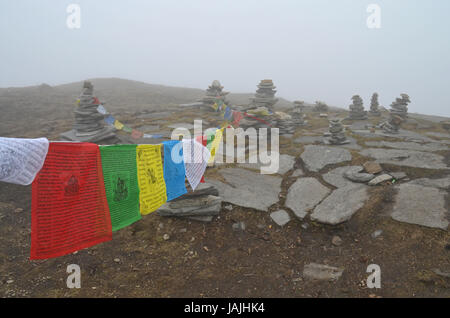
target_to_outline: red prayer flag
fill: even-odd
[[[112,229],[110,215],[105,192],[99,147],[95,144],[87,143],[74,143],[59,142],[50,144],[49,150],[43,167],[32,184],[32,210],[31,259],[43,259],[65,255],[112,239]]]
[[[138,139],[143,137],[143,133],[137,130],[133,129],[131,135],[132,138],[137,139]]]

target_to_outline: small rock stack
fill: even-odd
[[[363,102],[362,98],[358,95],[354,95],[352,98],[353,103],[349,106],[350,110],[349,118],[353,120],[362,120],[367,119],[367,113],[364,109]]]
[[[94,135],[101,131],[104,127],[104,116],[97,111],[97,109],[100,103],[93,95],[93,86],[91,82],[85,81],[83,86],[83,90],[80,99],[80,103],[75,112],[75,121],[74,128],[76,132],[76,136],[87,136]]]
[[[306,124],[304,118],[303,109],[304,111],[304,102],[302,101],[294,101],[294,108],[292,112],[292,120],[295,125],[302,126]]]
[[[89,81],[84,81],[83,88],[80,98],[80,102],[75,111],[75,123],[72,130],[61,134],[62,139],[74,141],[95,142],[111,138],[115,138],[114,129],[111,127],[105,127],[104,116],[96,110],[101,103],[93,95],[93,84]]]
[[[278,99],[274,97],[276,92],[275,87],[271,79],[260,80],[262,81],[257,85],[258,89],[256,90],[255,97],[251,99],[251,108],[265,107],[271,112],[273,112],[273,106],[277,103]]]
[[[370,109],[370,114],[374,116],[380,116],[381,114],[380,109],[379,111],[378,93],[375,93],[372,95]]]
[[[340,120],[338,119],[331,119],[329,123],[329,131],[331,135],[329,139],[328,140],[329,143],[335,145],[340,145],[349,143],[349,142],[346,137],[344,132],[344,128]]]
[[[400,116],[396,115],[392,113],[391,112],[389,121],[383,123],[382,126],[383,129],[385,133],[392,134],[396,134],[400,131],[399,130],[401,123],[405,120]]]
[[[406,94],[401,94],[401,97],[396,99],[391,105],[391,111],[390,109],[391,114],[399,116],[404,119],[407,117],[408,109],[408,104],[411,102],[409,96]]]
[[[218,100],[220,100],[224,103],[228,105],[228,101],[226,99],[226,95],[230,93],[228,92],[223,91],[223,87],[224,88],[218,80],[214,80],[211,85],[210,85],[206,91],[205,95],[199,102],[203,103],[203,106],[205,106],[211,109],[212,109],[212,105]]]
[[[216,188],[210,184],[204,183],[198,186],[195,191],[186,194],[178,198],[166,203],[157,210],[157,213],[162,216],[182,218],[205,222],[209,222],[213,220],[213,217],[219,215],[221,208],[222,199],[219,195],[217,188]]]
[[[320,113],[328,112],[328,105],[325,103],[320,101],[316,101],[315,103],[314,110],[316,112],[322,112]]]

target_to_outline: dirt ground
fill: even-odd
[[[231,211],[223,207],[231,204],[224,203],[220,216],[210,223],[206,223],[161,217],[155,213],[145,216],[142,220],[115,233],[111,241],[62,257],[40,261],[29,261],[31,222],[31,187],[0,183],[0,297],[450,297],[450,279],[433,273],[435,269],[450,273],[450,232],[396,222],[387,215],[393,204],[394,189],[390,184],[371,188],[371,199],[346,223],[336,226],[326,226],[306,220],[302,221],[294,219],[284,227],[277,226],[270,218],[269,213],[234,206]],[[345,268],[343,275],[337,282],[317,282],[301,278],[304,265],[312,262]],[[26,120],[17,124],[23,128],[23,135],[30,137],[47,136],[50,140],[71,127],[70,119],[47,122],[42,118],[40,129],[29,132],[26,128]],[[68,264],[78,264],[81,268],[81,289],[68,289],[66,285]],[[368,264],[378,264],[381,269],[381,289],[371,289],[366,286]],[[284,175],[279,202],[270,208],[269,212],[284,204],[287,188],[293,181],[292,170]],[[204,115],[178,113],[166,122],[189,122]],[[302,148],[287,142],[281,147],[282,153],[299,154]],[[421,169],[409,169],[412,178],[423,175],[438,176],[438,172]],[[242,231],[232,230],[232,223],[243,221],[247,228]],[[336,235],[342,239],[342,245],[332,245],[332,238]],[[211,115],[205,116],[212,125],[220,121]],[[318,127],[326,124],[326,120],[310,120]],[[208,169],[206,179],[214,176],[216,169]],[[384,231],[377,239],[371,236],[377,229]],[[157,121],[148,119],[144,124],[153,124]],[[353,163],[364,160],[356,155]],[[168,240],[163,239],[164,234],[170,235]],[[299,160],[297,166],[303,165]]]

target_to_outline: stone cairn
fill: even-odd
[[[389,134],[397,134],[399,130],[401,123],[406,120],[407,116],[407,112],[408,110],[407,106],[410,101],[408,94],[401,94],[401,98],[397,98],[391,105],[390,113],[390,117],[388,121],[383,123],[382,127],[385,132]]]
[[[358,95],[354,95],[352,98],[353,103],[349,106],[350,110],[349,119],[358,120],[362,120],[367,119],[367,113],[364,109],[363,102],[362,98]]]
[[[319,101],[316,101],[313,110],[316,112],[324,113],[328,112],[329,109],[327,104],[323,102]]]
[[[346,137],[344,132],[344,128],[340,120],[338,119],[331,119],[329,122],[329,131],[331,135],[328,140],[328,143],[335,145],[340,145],[349,143],[349,141]]]
[[[198,101],[202,103],[202,105],[211,109],[215,102],[219,100],[228,105],[229,104],[227,100],[226,99],[226,95],[230,93],[222,90],[224,88],[218,80],[214,80],[212,83],[206,90],[205,96],[200,100]]]
[[[379,111],[378,93],[375,92],[372,96],[371,101],[370,109],[369,113],[374,116],[380,116],[381,114],[380,109]]]
[[[250,108],[257,108],[262,107],[266,108],[269,112],[273,112],[273,107],[278,101],[278,99],[274,97],[276,92],[275,87],[271,79],[264,79],[257,85],[258,89],[256,90],[255,97],[251,99],[251,103]]]
[[[87,141],[94,142],[115,137],[114,129],[111,127],[105,127],[104,116],[97,111],[97,109],[100,104],[97,98],[93,97],[93,86],[91,82],[85,81],[84,83],[79,105],[75,111],[75,122],[73,126],[73,130],[60,134],[63,139],[75,141]]]
[[[302,126],[306,124],[305,120],[304,119],[304,108],[305,106],[303,101],[294,101],[294,108],[292,112],[292,120],[294,124],[298,126]]]
[[[399,116],[404,119],[407,117],[408,109],[408,104],[411,102],[409,96],[406,94],[401,94],[401,97],[396,99],[391,105],[391,111],[390,109],[391,114],[393,114]]]

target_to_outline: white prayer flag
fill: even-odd
[[[49,147],[49,141],[45,138],[30,139],[12,138],[0,137],[0,181],[23,185],[28,185],[32,183],[35,177],[42,167],[44,163]]]
[[[210,151],[200,143],[193,139],[183,139],[183,155],[187,180],[194,191],[200,182],[205,170],[210,157]]]

